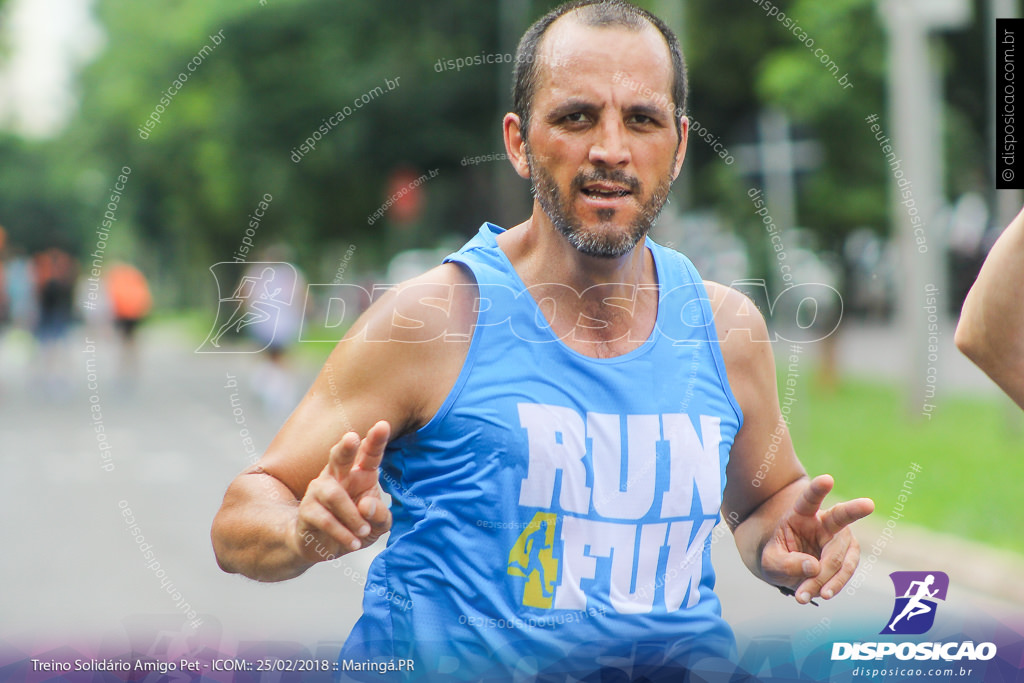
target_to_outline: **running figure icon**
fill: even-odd
[[[520,560],[512,560],[509,564],[509,573],[513,573],[513,569],[520,572],[522,576],[529,578],[535,572],[539,572],[542,595],[546,598],[550,598],[553,594],[553,583],[556,577],[547,575],[545,559],[541,555],[542,551],[547,550],[549,555],[552,545],[546,538],[549,534],[549,525],[548,521],[542,521],[539,528],[529,534],[526,539],[523,555],[528,558],[525,568]]]
[[[898,621],[905,617],[909,621],[912,617],[927,613],[932,611],[932,607],[928,604],[924,603],[922,599],[935,597],[939,590],[936,588],[933,592],[928,588],[934,583],[935,579],[934,574],[930,574],[922,581],[917,581],[911,582],[906,594],[901,597],[910,598],[901,612],[889,625],[889,629],[895,631],[895,626]],[[916,586],[916,594],[914,592]]]
[[[264,302],[273,302],[281,292],[281,288],[270,291],[269,287],[274,278],[274,270],[270,267],[265,267],[258,278],[250,276],[243,277],[230,300],[237,302],[237,307],[226,323],[222,325],[211,341],[214,347],[220,347],[219,341],[224,334],[233,328],[240,333],[244,327],[271,320],[278,307],[271,305],[271,310],[264,310]],[[261,284],[263,290],[257,291]]]
[[[271,347],[286,347],[289,341],[298,337],[304,310],[304,301],[299,295],[305,287],[304,280],[291,263],[280,261],[261,261],[257,262],[219,262],[210,267],[218,292],[218,304],[216,317],[204,342],[196,349],[196,353],[257,353]],[[237,345],[224,343],[231,334],[245,334],[259,344],[258,348],[239,349]]]
[[[935,570],[927,571],[903,571],[893,572],[890,576],[893,582],[895,598],[893,608],[882,634],[901,634],[908,635],[925,633],[932,628],[936,617],[939,601],[945,601],[949,587],[949,578],[946,573]]]

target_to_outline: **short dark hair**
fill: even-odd
[[[669,50],[673,67],[673,115],[680,138],[679,117],[685,112],[687,89],[685,61],[676,35],[662,20],[651,13],[624,0],[571,0],[556,7],[539,19],[526,30],[517,47],[513,76],[513,112],[520,118],[523,137],[527,137],[531,109],[538,81],[538,65],[537,54],[540,41],[553,23],[564,15],[575,12],[578,20],[586,26],[599,27],[617,26],[639,31],[647,24],[654,26],[663,36]]]

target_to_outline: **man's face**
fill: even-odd
[[[616,258],[629,252],[645,235],[660,212],[678,170],[685,142],[679,142],[672,102],[672,63],[663,36],[651,25],[635,32],[620,27],[598,28],[584,26],[565,16],[550,28],[538,49],[539,77],[529,125],[526,153],[535,196],[548,218],[576,249],[593,257]]]

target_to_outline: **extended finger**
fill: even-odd
[[[796,513],[803,516],[815,516],[825,498],[832,489],[834,485],[834,481],[830,475],[825,474],[815,477],[808,485],[801,496],[797,500],[794,507]]]
[[[824,528],[829,536],[833,536],[850,524],[871,514],[874,510],[874,502],[866,497],[834,505],[823,513],[821,520]]]
[[[390,436],[390,426],[387,421],[381,420],[372,426],[359,446],[353,468],[355,470],[374,472],[378,469],[382,461],[385,449]]]
[[[343,481],[345,487],[351,496],[356,499],[376,488],[378,484],[379,469],[390,432],[390,427],[386,421],[380,421],[372,427],[360,444],[355,459]]]
[[[347,474],[351,468],[360,445],[360,440],[356,432],[348,432],[329,450],[328,470],[335,479],[341,481]]]

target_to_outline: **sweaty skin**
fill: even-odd
[[[373,304],[332,352],[314,384],[258,462],[231,482],[213,526],[212,539],[221,568],[267,582],[292,578],[317,563],[369,545],[390,528],[391,515],[379,499],[377,471],[388,439],[425,425],[443,403],[465,360],[474,319],[475,282],[459,265],[444,264],[400,286]],[[655,192],[678,175],[686,151],[688,120],[675,114],[671,99],[672,67],[665,41],[652,26],[639,31],[582,25],[569,14],[554,22],[539,47],[540,74],[527,132],[516,114],[506,114],[502,127],[509,160],[522,178],[544,178],[538,188],[576,240],[598,248],[619,243],[656,201]],[[730,521],[742,559],[754,574],[771,584],[792,588],[799,603],[834,597],[853,574],[861,553],[848,525],[873,511],[871,500],[859,499],[820,509],[834,482],[826,475],[809,480],[795,453],[779,404],[773,355],[765,322],[751,302],[736,290],[709,281],[707,288],[730,384],[745,417],[730,454],[722,512]],[[595,256],[578,248],[535,199],[531,217],[498,237],[498,242],[531,292],[551,294],[545,313],[554,333],[578,353],[603,358],[623,355],[643,343],[654,328],[658,303],[654,263],[647,248],[633,248],[618,256]],[[783,437],[767,474],[760,469],[775,433]]]

